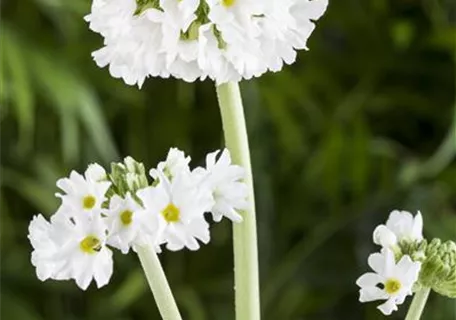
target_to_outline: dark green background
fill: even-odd
[[[278,74],[268,74],[259,79],[242,83],[252,154],[257,200],[263,319],[276,320],[297,319],[384,319],[373,303],[360,305],[355,279],[367,269],[367,255],[377,249],[372,243],[371,235],[375,226],[385,220],[391,209],[423,210],[426,237],[456,238],[456,165],[453,159],[456,151],[455,74],[455,6],[452,0],[333,0],[309,42],[310,52],[300,52],[297,63]],[[98,69],[89,54],[102,45],[101,37],[91,32],[82,18],[90,9],[89,0],[2,0],[1,43],[1,284],[1,318],[5,320],[120,319],[160,319],[135,255],[115,255],[115,272],[109,285],[100,290],[91,287],[84,293],[72,282],[38,281],[30,262],[31,247],[26,237],[28,224],[33,214],[40,212],[49,217],[58,207],[55,182],[73,169],[83,170],[91,161],[106,165],[130,155],[153,168],[171,146],[178,146],[192,155],[194,165],[202,164],[204,154],[223,146],[220,118],[213,85],[208,81],[190,84],[175,80],[149,79],[141,91],[110,77],[106,69]],[[197,252],[163,253],[161,258],[185,320],[233,320],[233,273],[230,223],[226,220],[212,228],[212,241]],[[424,320],[450,320],[455,318],[455,301],[432,294]],[[390,319],[402,319],[409,300]]]

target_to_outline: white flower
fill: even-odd
[[[214,200],[214,204],[211,210],[214,221],[219,222],[224,216],[235,222],[241,222],[243,219],[238,210],[246,209],[247,205],[248,188],[242,180],[245,176],[245,171],[242,167],[232,164],[230,154],[228,150],[224,149],[217,161],[216,159],[220,151],[218,151],[208,154],[206,160],[206,169],[200,168],[195,170],[201,181],[203,188],[207,188],[212,195]]]
[[[53,234],[55,232],[52,225],[41,215],[34,216],[29,225],[29,233],[28,237],[34,249],[32,253],[31,260],[32,265],[36,267],[36,273],[38,278],[42,281],[56,276],[58,271],[64,266],[64,261],[57,261],[53,259],[57,252],[59,245],[56,238]],[[65,280],[62,276],[60,280]]]
[[[324,13],[328,4],[328,0],[180,0],[94,0],[91,13],[86,18],[91,29],[104,37],[104,47],[92,54],[98,66],[103,67],[108,65],[112,77],[121,78],[128,84],[137,84],[140,88],[147,77],[167,77],[171,76],[190,82],[208,77],[220,84],[259,76],[268,71],[280,71],[284,64],[292,64],[296,58],[296,50],[307,49],[306,43],[315,27],[314,21],[318,20]]]
[[[199,28],[199,42],[198,65],[207,73],[210,78],[218,83],[223,83],[231,81],[241,81],[241,75],[236,70],[233,64],[226,59],[226,52],[223,50],[219,50],[219,42],[214,33],[215,24],[205,24]]]
[[[197,64],[198,46],[198,41],[188,39],[183,41],[182,34],[187,32],[191,24],[196,18],[195,13],[199,5],[199,1],[193,0],[183,0],[179,1],[171,0],[161,0],[160,5],[163,11],[153,9],[145,11],[145,14],[150,21],[161,24],[162,38],[162,42],[157,44],[160,52],[164,54],[166,58],[166,66],[169,71],[174,77],[184,79],[185,81],[192,82],[202,76]]]
[[[29,238],[34,249],[32,253],[32,263],[36,268],[38,278],[43,281],[49,278],[60,280],[74,279],[79,287],[85,290],[89,285],[93,278],[99,288],[108,283],[113,271],[112,252],[105,246],[106,234],[106,225],[100,216],[90,218],[81,216],[70,220],[63,216],[57,217],[49,224],[40,214],[31,221],[29,228]]]
[[[109,233],[107,243],[111,246],[121,250],[124,254],[128,253],[130,248],[134,246],[139,240],[141,230],[136,217],[135,212],[141,209],[141,206],[133,199],[128,192],[124,199],[117,195],[114,195],[110,200],[109,209],[103,211],[106,215],[107,225],[108,223]]]
[[[56,195],[62,199],[62,205],[57,214],[62,213],[72,215],[90,215],[99,214],[103,203],[106,200],[105,195],[111,184],[109,181],[97,181],[101,176],[101,172],[99,167],[93,165],[85,172],[85,177],[74,171],[72,171],[69,178],[62,178],[57,181],[57,186],[66,193],[64,194],[57,193]]]
[[[89,28],[95,32],[99,33],[108,41],[112,40],[121,36],[124,36],[129,34],[131,30],[131,25],[134,13],[137,7],[135,0],[93,0],[91,11],[91,13],[85,17],[85,20],[89,22]]]
[[[190,174],[190,169],[189,164],[192,158],[186,156],[184,152],[176,148],[171,148],[168,153],[166,160],[159,163],[157,167],[159,171],[163,172],[166,176],[170,179],[182,173],[186,174]],[[151,173],[155,172],[155,170],[151,170]]]
[[[375,243],[384,247],[392,247],[396,246],[398,242],[405,240],[406,241],[419,241],[423,240],[422,230],[423,228],[423,222],[421,213],[418,211],[415,217],[410,213],[406,211],[400,211],[394,210],[390,215],[385,225],[380,225],[374,230],[373,239]]]
[[[378,306],[379,310],[386,315],[390,315],[392,312],[397,310],[397,305],[402,304],[407,296],[412,294],[412,288],[414,284],[418,279],[421,266],[420,262],[413,262],[408,255],[404,255],[396,265],[394,254],[390,249],[382,249],[382,253],[375,253],[370,255],[368,259],[368,264],[376,273],[370,272],[363,275],[355,282],[360,288],[360,302],[367,302],[379,300],[386,300],[386,302]]]
[[[154,187],[148,187],[137,192],[137,194],[143,203],[144,209],[135,213],[143,226],[144,233],[149,237],[149,244],[158,245],[166,243],[166,247],[170,250],[175,251],[186,247],[192,250],[196,250],[200,247],[197,239],[206,244],[208,243],[210,238],[209,231],[209,226],[204,217],[204,213],[210,209],[213,205],[211,197],[198,189],[193,180],[189,175],[182,173],[174,177],[171,182],[161,171],[157,170],[152,172],[154,178],[158,178],[159,184]]]
[[[100,68],[109,65],[109,73],[115,78],[121,78],[129,85],[137,84],[140,88],[147,77],[151,76],[155,77],[159,76],[165,78],[170,75],[169,71],[164,67],[165,59],[165,55],[159,52],[159,45],[162,39],[161,28],[161,24],[151,21],[144,15],[135,15],[137,8],[136,0],[94,0],[91,14],[84,18],[90,23],[90,28],[94,31],[100,33],[104,38],[104,47],[92,53],[92,55],[96,63]]]

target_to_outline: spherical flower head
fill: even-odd
[[[144,232],[149,238],[151,243],[155,245],[166,244],[167,249],[174,251],[180,250],[185,247],[191,250],[196,250],[200,248],[197,239],[206,244],[210,241],[209,226],[204,217],[204,213],[212,207],[213,203],[211,197],[199,189],[189,175],[182,173],[174,177],[171,182],[160,170],[156,170],[153,175],[158,177],[159,184],[138,191],[137,194],[143,204],[144,209],[135,213],[141,221]]]
[[[214,221],[219,222],[224,216],[235,222],[242,222],[243,218],[238,212],[247,208],[248,189],[243,180],[245,176],[245,171],[242,167],[232,164],[230,154],[228,150],[224,149],[218,159],[217,158],[221,151],[216,151],[207,155],[206,160],[206,168],[200,168],[196,169],[194,174],[198,175],[201,182],[202,188],[206,188],[213,198],[214,204],[210,211],[211,211]]]
[[[185,153],[177,148],[171,148],[168,153],[166,160],[159,163],[157,169],[163,173],[167,177],[171,180],[176,176],[182,173],[185,174],[190,174],[190,169],[189,165],[191,158],[185,155]],[[157,178],[156,173],[155,175],[156,170],[152,169],[151,172],[151,177]]]
[[[261,76],[264,72],[281,70],[284,64],[292,64],[295,60],[297,50],[307,49],[307,41],[315,27],[314,21],[318,20],[324,13],[328,4],[327,0],[180,0],[124,0],[94,0],[91,13],[86,18],[91,29],[104,37],[104,47],[92,54],[99,67],[109,66],[109,71],[114,78],[122,78],[128,85],[137,84],[140,88],[147,77],[173,77],[190,82],[208,77],[218,84]]]
[[[412,242],[417,241],[422,241],[423,239],[422,231],[423,227],[423,221],[421,213],[419,212],[414,216],[410,213],[406,211],[402,211],[394,210],[390,215],[387,221],[386,225],[380,225],[374,230],[373,239],[375,243],[386,248],[392,248],[402,241]]]
[[[107,243],[109,245],[118,249],[125,254],[139,241],[138,237],[140,237],[140,227],[137,219],[135,215],[136,211],[141,210],[141,206],[134,200],[130,193],[126,194],[125,198],[115,195],[110,199],[109,208],[103,212],[106,216],[106,221],[109,229]]]
[[[377,307],[383,314],[388,315],[397,310],[397,305],[402,304],[407,296],[412,294],[412,290],[413,286],[418,279],[421,263],[417,262],[413,262],[409,256],[405,255],[396,263],[393,251],[385,248],[379,253],[371,254],[368,259],[368,263],[374,272],[369,272],[362,275],[356,282],[360,289],[360,302],[367,302],[379,300],[386,300],[386,302]]]
[[[102,287],[108,283],[113,271],[112,252],[105,246],[106,234],[106,225],[101,216],[90,218],[81,216],[69,219],[63,216],[56,217],[50,224],[41,216],[37,216],[32,221],[29,228],[29,238],[34,249],[32,253],[32,263],[36,268],[38,278],[43,281],[49,278],[59,280],[74,279],[81,289],[86,290],[93,279],[98,287]]]
[[[97,181],[102,177],[100,168],[92,166],[85,172],[85,177],[75,171],[72,171],[69,178],[62,178],[57,181],[57,186],[65,193],[63,194],[58,193],[55,195],[62,199],[62,205],[60,212],[72,215],[90,215],[99,214],[103,203],[106,200],[105,195],[111,184],[109,181]]]

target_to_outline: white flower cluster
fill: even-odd
[[[90,29],[102,35],[104,39],[104,47],[92,54],[99,67],[109,66],[109,71],[114,78],[121,78],[129,85],[137,84],[140,88],[147,77],[174,77],[190,82],[208,77],[219,84],[232,81],[257,77],[268,71],[278,72],[285,64],[292,64],[296,58],[296,50],[307,49],[306,43],[315,27],[314,21],[318,20],[326,10],[329,0],[94,0],[90,14],[86,16]]]
[[[368,259],[368,264],[374,272],[369,272],[362,275],[356,282],[360,289],[360,302],[367,302],[379,300],[385,300],[387,301],[377,307],[383,314],[388,315],[397,310],[397,305],[402,304],[407,296],[413,294],[413,287],[418,280],[421,268],[421,262],[415,261],[408,255],[401,255],[398,245],[402,242],[411,243],[419,242],[423,240],[422,231],[423,223],[420,211],[414,218],[411,213],[404,211],[392,211],[388,219],[386,225],[381,225],[376,228],[374,232],[373,239],[375,243],[382,246],[381,252],[371,254]],[[400,255],[400,259],[396,258]]]
[[[172,251],[184,249],[199,250],[198,240],[206,244],[210,241],[209,225],[204,216],[206,212],[210,212],[217,223],[224,216],[236,222],[243,221],[239,212],[247,206],[247,187],[242,181],[244,174],[243,168],[232,164],[228,150],[218,151],[208,154],[206,167],[199,167],[193,170],[189,168],[190,157],[186,157],[182,151],[173,148],[169,151],[166,161],[159,163],[156,169],[149,170],[154,182],[148,183],[143,167],[131,158],[125,159],[125,164],[113,164],[113,172],[108,176],[102,167],[96,164],[90,165],[83,176],[75,171],[71,172],[70,177],[61,179],[56,184],[64,193],[56,195],[62,199],[61,206],[48,222],[42,215],[35,216],[29,226],[29,236],[33,249],[31,261],[35,267],[38,278],[43,281],[47,279],[63,280],[74,279],[79,287],[85,290],[94,278],[98,288],[108,283],[113,271],[112,251],[108,247],[116,248],[125,254],[139,246],[152,246],[158,253],[162,244]]]

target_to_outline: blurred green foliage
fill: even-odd
[[[367,255],[376,249],[371,242],[371,231],[395,208],[423,211],[427,237],[456,238],[456,165],[454,161],[456,147],[455,78],[455,3],[450,0],[346,0],[333,2],[308,44],[312,51],[299,53],[299,62],[278,74],[269,74],[259,79],[242,83],[252,151],[257,198],[263,319],[383,319],[374,304],[359,304],[355,279],[367,269]],[[116,255],[115,272],[110,284],[99,291],[92,287],[83,293],[71,282],[38,281],[30,262],[31,248],[26,236],[28,224],[33,214],[40,212],[49,217],[57,208],[55,181],[74,168],[82,171],[89,162],[111,163],[129,154],[151,167],[164,158],[169,147],[177,146],[192,154],[194,164],[202,164],[204,153],[223,146],[220,121],[213,84],[209,82],[189,84],[174,80],[150,79],[141,91],[112,78],[91,61],[90,53],[102,45],[102,39],[88,30],[83,18],[90,8],[89,0],[11,0],[2,2],[0,91],[1,113],[1,318],[6,320],[77,319],[160,319],[135,255]],[[162,253],[161,259],[186,320],[233,320],[233,285],[230,223],[225,221],[212,227],[212,242],[197,252]],[[442,320],[455,319],[455,302],[433,294],[423,319]],[[391,319],[402,319],[410,300]]]

